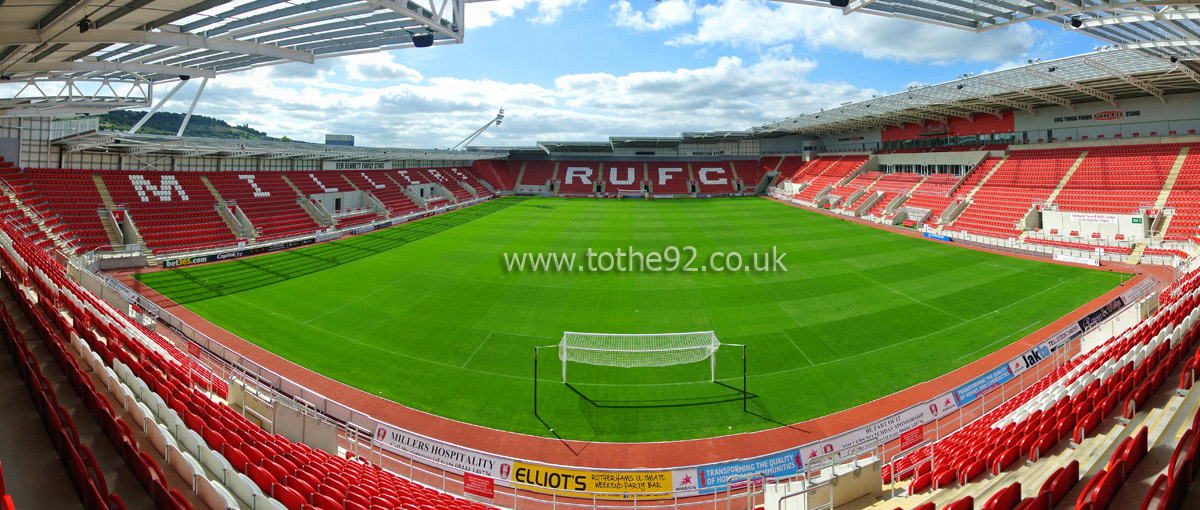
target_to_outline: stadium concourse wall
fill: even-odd
[[[730,459],[712,464],[617,470],[555,465],[453,445],[381,420],[317,393],[224,346],[109,275],[85,271],[109,288],[177,334],[184,352],[228,380],[233,388],[337,428],[338,444],[347,451],[432,487],[514,508],[561,507],[565,508],[638,506],[648,508],[714,505],[723,498],[730,507],[751,494],[757,480],[786,481],[811,475],[813,466],[878,459],[885,462],[901,450],[900,442],[940,438],[970,423],[1065,363],[1083,348],[1089,334],[1108,334],[1131,320],[1137,322],[1156,307],[1155,280],[1148,278],[1014,358],[945,393],[859,427],[823,439],[762,456]]]

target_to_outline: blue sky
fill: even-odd
[[[273,135],[320,142],[326,132],[355,134],[360,146],[449,147],[488,120],[501,105],[508,109],[504,125],[491,129],[476,142],[481,145],[530,145],[539,140],[601,140],[610,135],[674,135],[681,131],[736,130],[881,93],[895,92],[912,83],[938,83],[966,72],[980,72],[1012,66],[1031,58],[1049,59],[1089,52],[1098,41],[1039,21],[980,34],[858,13],[846,17],[834,9],[752,0],[624,0],[610,3],[593,0],[498,0],[468,5],[465,44],[319,60],[315,65],[295,64],[220,76],[209,85],[196,112],[254,126]],[[196,84],[188,84],[165,110],[184,111]]]

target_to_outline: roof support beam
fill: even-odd
[[[1166,21],[1200,20],[1200,11],[1172,9],[1156,12],[1143,11],[1103,17],[1095,17],[1082,20],[1082,28],[1088,28],[1128,23]]]
[[[1036,115],[1035,108],[1027,103],[992,95],[979,98],[978,100],[993,103],[1000,104],[1011,108],[1023,110]]]
[[[185,75],[192,77],[212,78],[216,76],[215,72],[211,70],[185,67],[148,64],[105,62],[83,62],[43,62],[14,64],[6,70],[10,73],[53,73],[77,71],[82,72],[131,72],[141,74],[166,74]]]
[[[181,89],[186,82],[182,80],[164,97],[144,116],[127,132],[130,134],[134,134],[175,94]]]
[[[1023,87],[1017,87],[983,77],[975,77],[973,79],[1002,89],[1020,93],[1046,101],[1058,104],[1073,112],[1075,111],[1073,104],[1069,100],[1043,92]]]
[[[1105,72],[1115,77],[1117,77],[1159,98],[1161,102],[1166,103],[1162,90],[1146,82],[1127,73],[1124,73],[1108,65],[1091,58],[1086,58],[1082,61],[1087,65]]]
[[[200,49],[209,49],[233,53],[264,56],[273,58],[310,63],[315,62],[312,54],[290,49],[247,41],[219,38],[210,38],[196,35],[175,33],[101,29],[81,33],[69,31],[51,38],[43,38],[36,30],[11,30],[0,33],[0,45],[42,44],[48,42],[112,44],[142,44]]]
[[[208,78],[206,76],[202,81],[185,116],[177,133],[176,137],[182,137],[185,130],[189,122],[195,108],[208,82]]]
[[[442,19],[434,11],[432,16],[438,16],[438,20],[424,13],[420,8],[415,10],[407,8],[407,2],[403,2],[395,0],[366,0],[370,3],[402,14],[422,23],[431,30],[445,35],[456,41],[461,43],[463,39],[463,35],[460,27],[457,31],[447,27],[441,23]],[[462,0],[455,0],[456,3]]]
[[[1115,107],[1119,106],[1116,97],[1111,94],[1078,82],[1058,78],[1053,74],[1036,70],[1031,67],[1027,67],[1023,70],[1028,74],[1042,78],[1051,81],[1057,82],[1105,101],[1111,104]]]
[[[1126,43],[1119,45],[1123,49],[1154,49],[1177,48],[1187,48],[1193,51],[1200,50],[1200,40],[1180,39],[1174,39],[1172,40],[1167,40],[1140,42]]]

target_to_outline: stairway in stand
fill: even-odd
[[[1006,154],[1000,161],[996,163],[984,178],[972,189],[968,193],[964,198],[964,201],[968,202],[973,198],[977,191],[983,187],[991,177],[993,175],[1000,169],[1008,158]]]
[[[1044,203],[1046,205],[1051,205],[1061,192],[1072,176],[1080,166],[1088,154],[1089,151],[1084,150],[1080,153],[1076,160],[1062,178],[1055,189],[1047,198]]]

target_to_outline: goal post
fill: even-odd
[[[571,362],[597,366],[625,368],[653,368],[707,362],[710,376],[706,382],[721,385],[738,392],[737,399],[742,401],[744,412],[748,412],[747,400],[750,395],[747,390],[747,362],[746,345],[721,343],[713,331],[655,334],[617,334],[566,332],[558,344],[534,347],[533,366],[533,414],[553,432],[553,428],[540,416],[538,409],[539,362],[541,349],[555,349],[561,368],[561,383],[582,396],[568,381],[568,366]],[[741,389],[722,382],[716,377],[717,353],[723,347],[741,351]]]
[[[663,367],[710,360],[710,382],[715,382],[716,360],[715,354],[721,345],[713,331],[658,334],[614,334],[565,332],[559,344],[559,355],[562,365],[562,381],[566,384],[568,362],[611,367],[628,368]]]
[[[649,194],[643,190],[639,189],[635,190],[623,189],[618,189],[616,195],[617,198],[649,198]]]

